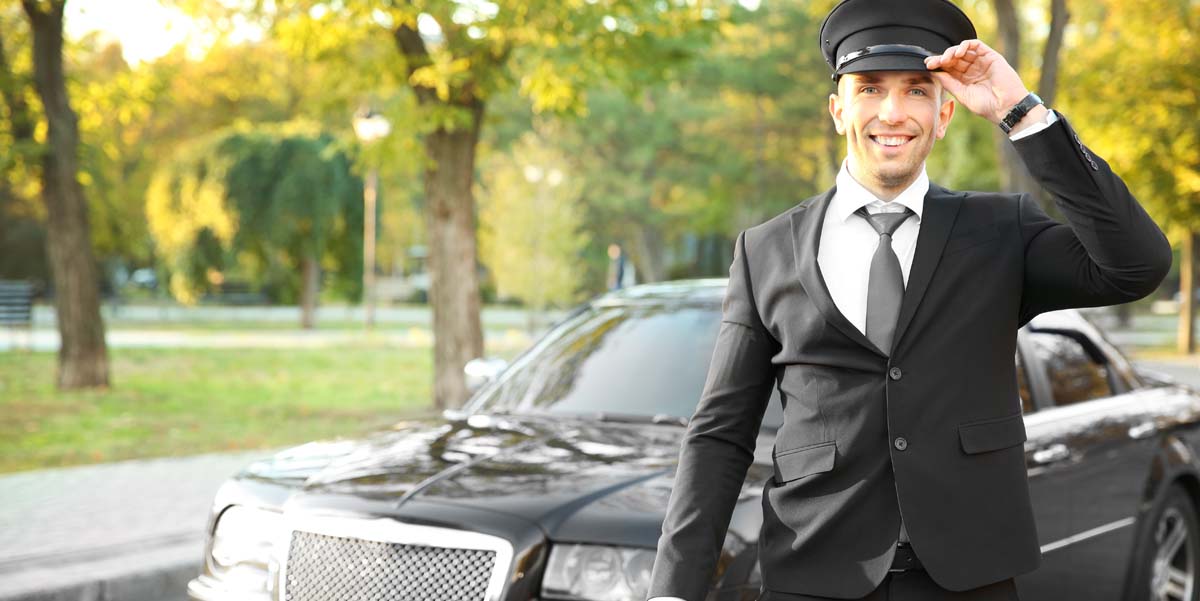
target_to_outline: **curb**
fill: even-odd
[[[194,537],[186,542],[164,547],[149,545],[142,549],[79,561],[68,558],[51,556],[27,560],[0,569],[0,601],[183,601],[187,600],[186,585],[201,572],[203,541]]]

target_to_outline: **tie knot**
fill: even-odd
[[[874,214],[870,214],[867,210],[866,205],[858,209],[855,214],[865,219],[875,230],[880,235],[886,235],[891,236],[900,225],[914,213],[911,209],[905,207],[903,212],[883,212]]]

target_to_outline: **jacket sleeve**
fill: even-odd
[[[753,456],[756,439],[777,373],[770,359],[779,347],[758,316],[749,275],[745,231],[737,239],[722,311],[722,320],[701,397],[685,433],[651,578],[649,597],[676,597],[691,601],[702,601],[709,590],[732,514]]]
[[[1051,219],[1032,196],[1024,193],[1019,200],[1019,221],[1025,256],[1020,321],[1022,326],[1039,313],[1063,308],[1099,306],[1129,302],[1146,296],[1156,289],[1169,270],[1172,260],[1171,249],[1166,237],[1107,163],[1086,147],[1064,117],[1057,112],[1058,120],[1043,131],[1013,142],[1024,163],[1038,183],[1050,193],[1069,225]]]

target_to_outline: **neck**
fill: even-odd
[[[875,178],[867,177],[848,156],[847,161],[847,168],[851,177],[880,200],[884,202],[889,202],[895,199],[919,177],[920,171],[915,172],[903,181],[897,182],[882,182]]]

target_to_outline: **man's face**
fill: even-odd
[[[844,74],[839,82],[838,93],[829,95],[829,110],[839,134],[845,136],[853,176],[868,188],[899,191],[915,180],[936,139],[943,138],[954,112],[954,100],[941,101],[941,86],[925,71],[874,71]]]

